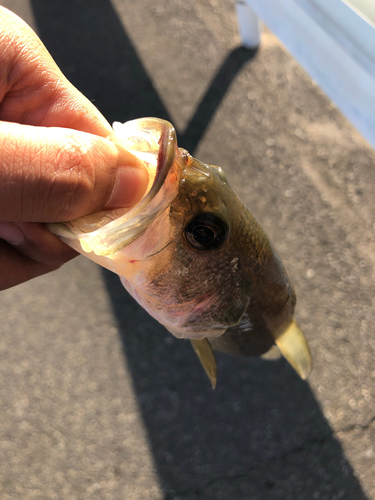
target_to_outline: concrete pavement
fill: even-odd
[[[202,160],[222,166],[236,191],[269,233],[298,292],[297,317],[310,343],[315,368],[308,382],[302,382],[284,361],[244,360],[218,355],[219,371],[218,388],[213,392],[188,343],[173,338],[128,296],[116,277],[80,257],[55,273],[1,293],[0,307],[0,499],[205,500],[369,500],[375,498],[374,398],[375,360],[373,330],[374,306],[374,152],[267,31],[257,53],[240,49],[232,2],[188,0],[163,1],[97,0],[90,1],[4,0],[0,1],[33,25],[65,74],[112,121],[152,115],[168,119],[176,126],[180,143]]]

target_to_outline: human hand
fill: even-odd
[[[56,269],[77,254],[49,232],[42,223],[68,221],[107,208],[132,206],[142,198],[148,182],[148,174],[142,162],[134,156],[105,139],[112,131],[110,125],[100,113],[63,75],[35,33],[17,16],[0,6],[0,267],[0,291]]]

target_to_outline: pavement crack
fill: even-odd
[[[369,429],[375,422],[375,417],[374,415],[367,423],[363,424],[353,424],[342,429],[337,431],[336,432],[337,435],[344,434],[352,433],[352,432],[360,430],[364,431]]]

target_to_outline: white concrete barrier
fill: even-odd
[[[375,11],[363,0],[237,0],[236,8],[240,33],[245,46],[253,49],[260,34],[256,18],[262,20],[279,39],[285,47],[375,149]]]

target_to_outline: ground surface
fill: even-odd
[[[35,28],[68,78],[100,108],[110,121],[153,115],[172,120],[178,130],[179,143],[202,160],[223,166],[234,188],[269,233],[296,287],[298,298],[297,317],[309,340],[315,368],[308,382],[302,382],[284,361],[242,360],[220,355],[218,388],[213,393],[188,343],[174,339],[126,294],[116,278],[81,257],[57,272],[0,294],[0,499],[81,500],[92,498],[107,500],[356,500],[375,499],[375,358],[374,317],[375,203],[374,153],[271,35],[265,32],[260,50],[255,54],[240,48],[233,3],[214,0],[112,0],[29,0],[1,0]]]

